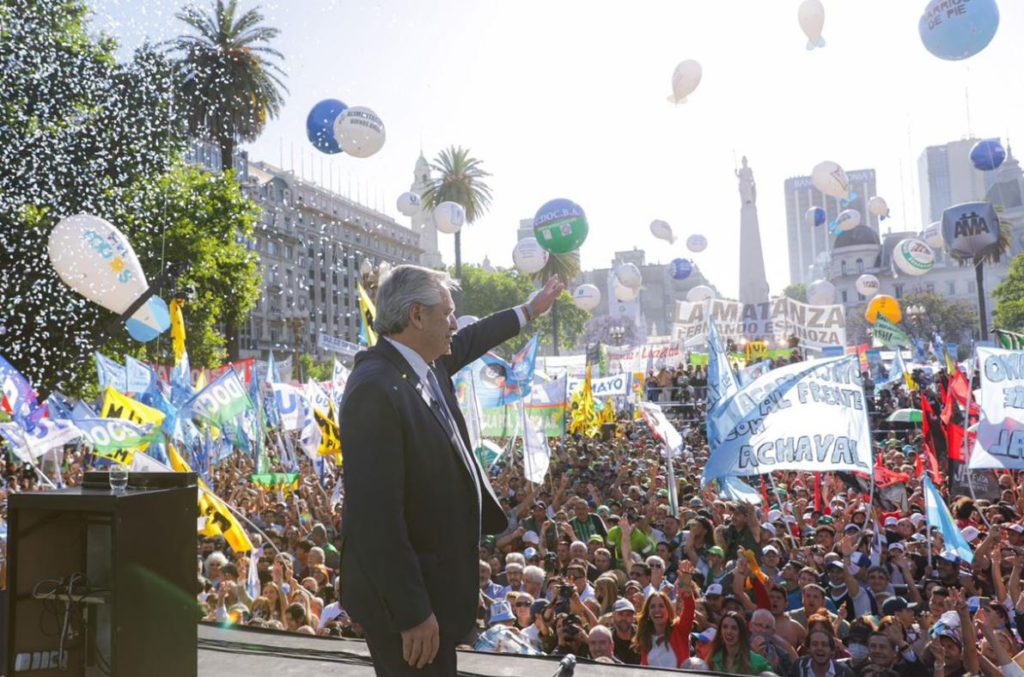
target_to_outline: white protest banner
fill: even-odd
[[[978,347],[976,350],[981,378],[980,414],[977,430],[977,435],[968,464],[970,469],[989,468],[1024,469],[1024,351],[1009,350],[1000,348]]]
[[[629,394],[632,378],[632,374],[628,373],[623,373],[612,376],[591,380],[593,397],[598,398],[613,396],[624,396]],[[569,378],[569,385],[570,393],[574,393],[582,390],[585,379]]]
[[[777,345],[784,345],[791,335],[798,338],[802,347],[818,348],[830,345],[846,345],[846,327],[844,307],[840,304],[815,306],[802,303],[786,297],[779,297],[764,303],[744,304],[737,301],[714,299],[697,303],[681,301],[676,303],[676,314],[672,337],[692,347],[707,335],[707,316],[709,312],[715,321],[722,341],[747,339],[774,340]]]
[[[657,368],[678,366],[684,362],[685,356],[679,341],[672,337],[651,337],[646,344],[639,346],[615,347],[606,345],[606,350],[609,362],[619,362],[620,369],[636,371],[646,371],[648,363]]]
[[[672,452],[677,453],[682,449],[683,439],[679,431],[669,422],[660,406],[651,402],[641,402],[636,405],[643,417],[644,421],[655,437],[669,448]]]
[[[865,399],[857,357],[851,355],[790,364],[765,374],[721,404],[715,422],[722,434],[722,442],[714,446],[704,470],[703,484],[722,477],[757,475],[779,470],[816,471],[870,471],[871,441]]]
[[[308,379],[305,388],[305,393],[307,398],[315,409],[323,415],[329,414],[331,408],[331,399],[327,392],[319,383],[312,379]]]
[[[525,403],[521,400],[519,404],[523,425],[523,448],[524,478],[535,484],[542,484],[547,474],[550,463],[550,451],[542,422],[538,423],[532,420],[526,412]]]

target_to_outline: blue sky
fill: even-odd
[[[758,204],[769,282],[776,293],[788,282],[783,184],[786,177],[809,174],[816,162],[830,158],[848,169],[875,168],[879,193],[889,201],[893,230],[921,228],[916,160],[924,147],[974,135],[1009,137],[1024,152],[1024,85],[1016,71],[1024,60],[1024,3],[1000,0],[1001,28],[987,50],[963,62],[940,61],[924,49],[917,31],[925,0],[826,0],[825,48],[808,52],[796,18],[799,0],[674,0],[615,3],[602,0],[348,0],[240,0],[243,9],[259,4],[271,25],[278,26],[289,90],[284,111],[249,148],[252,157],[304,172],[307,177],[333,176],[334,185],[399,219],[394,199],[409,186],[420,149],[430,158],[451,143],[469,147],[493,174],[494,205],[486,216],[463,232],[464,259],[510,265],[517,224],[552,197],[570,197],[586,210],[592,231],[581,251],[584,268],[607,267],[615,250],[644,247],[650,262],[688,256],[681,242],[691,233],[706,234],[710,247],[693,258],[726,295],[734,296],[738,285],[739,198],[733,170],[747,154],[758,185]],[[387,144],[370,159],[318,155],[305,139],[304,119],[312,104],[325,97],[374,108],[387,126]],[[182,3],[164,0],[96,0],[94,25],[116,36],[127,49],[180,32],[173,16]],[[688,57],[702,62],[704,78],[688,104],[674,107],[666,101],[675,64]],[[682,238],[675,246],[654,239],[647,226],[655,218],[667,220]],[[451,262],[451,238],[442,236],[442,254]]]

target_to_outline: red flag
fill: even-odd
[[[814,472],[814,501],[815,511],[820,513],[822,509],[822,480],[820,472]]]
[[[931,419],[934,415],[934,411],[928,398],[922,392],[921,397],[922,423],[922,453],[917,456],[916,476],[920,478],[923,474],[925,457],[927,457],[929,471],[935,484],[941,486],[943,478],[939,471],[938,461],[933,446],[931,431]]]

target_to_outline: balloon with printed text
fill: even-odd
[[[894,297],[884,294],[878,294],[869,302],[865,312],[865,320],[872,325],[876,323],[879,316],[885,317],[886,319],[895,324],[899,324],[902,320],[902,312],[899,303]]]
[[[846,209],[839,214],[835,222],[835,228],[839,231],[848,231],[853,229],[860,225],[862,218],[860,212],[855,209]]]
[[[512,253],[513,262],[517,269],[521,272],[528,275],[536,273],[542,270],[547,263],[549,256],[549,252],[543,249],[534,237],[527,237],[518,241],[515,246]]]
[[[671,275],[674,280],[685,280],[693,273],[693,265],[688,259],[676,258],[671,261],[670,265]]]
[[[594,284],[582,284],[575,289],[572,295],[574,304],[581,309],[590,312],[597,308],[600,304],[602,296],[600,290]]]
[[[937,57],[944,60],[960,60],[968,58],[982,51],[993,40],[999,25],[999,11],[996,0],[929,0],[919,21],[919,33],[922,41],[927,50]]]
[[[47,250],[52,266],[65,284],[83,297],[119,315],[125,313],[149,288],[145,273],[128,239],[113,225],[101,218],[86,213],[61,219],[50,233]],[[170,327],[170,313],[167,305],[160,296],[153,295],[124,322],[131,337],[141,342],[150,342]]]
[[[688,250],[694,253],[699,253],[704,251],[708,245],[708,241],[706,237],[700,234],[693,234],[686,239],[686,246]]]
[[[343,151],[357,158],[367,158],[375,154],[383,147],[386,137],[385,129],[383,123],[377,114],[369,108],[358,106],[354,106],[344,111],[334,122],[333,130],[336,141]]]
[[[849,179],[845,171],[838,163],[831,161],[823,161],[813,168],[811,174],[812,183],[818,190],[825,194],[844,201],[850,199]]]
[[[438,231],[447,234],[453,234],[459,232],[466,220],[465,209],[458,203],[451,201],[446,201],[437,205],[432,212],[434,222]]]
[[[422,207],[422,199],[419,194],[410,191],[401,194],[396,201],[396,205],[399,212],[405,216],[411,217],[417,214]]]
[[[924,275],[932,269],[934,264],[934,253],[929,245],[917,238],[905,238],[897,243],[892,252],[892,262],[900,272],[913,276]]]
[[[942,216],[942,229],[945,245],[954,257],[962,259],[983,256],[995,250],[998,246],[1000,234],[1000,227],[998,215],[991,203],[978,201],[959,204],[945,209]]]
[[[862,274],[857,278],[855,285],[858,293],[867,298],[870,299],[879,292],[880,287],[880,283],[877,277],[871,274]]]
[[[578,249],[587,238],[589,227],[585,213],[579,205],[567,199],[559,198],[545,203],[537,212],[533,220],[534,235],[542,248],[552,253],[564,254]]]
[[[623,263],[615,268],[614,273],[616,280],[623,285],[631,289],[636,289],[640,287],[642,283],[642,275],[638,267],[632,263]]]

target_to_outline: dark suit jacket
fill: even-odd
[[[429,390],[394,346],[382,338],[377,345],[356,355],[355,365],[347,383],[341,415],[340,437],[344,456],[344,489],[341,567],[342,604],[352,618],[372,631],[397,633],[420,624],[434,612],[443,635],[460,640],[475,623],[479,591],[478,547],[482,531],[495,534],[507,528],[507,519],[474,453],[470,468],[438,415],[423,397]],[[506,310],[485,318],[454,334],[451,354],[436,360],[434,370],[466,448],[470,449],[468,433],[452,388],[451,375],[495,346],[517,334],[521,326],[514,310]],[[481,507],[474,484],[480,486]]]

